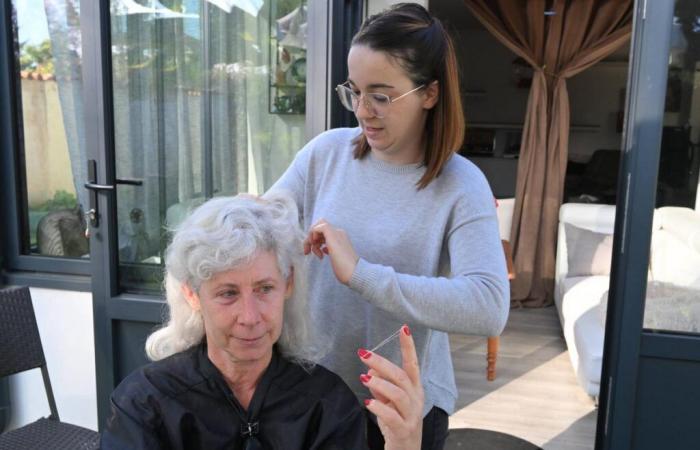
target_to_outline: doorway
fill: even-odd
[[[554,306],[535,309],[513,309],[501,341],[494,382],[487,382],[484,376],[486,348],[482,338],[451,336],[461,407],[451,419],[451,428],[485,428],[512,434],[547,449],[584,448],[601,448],[605,432],[609,432],[607,399],[602,400],[603,414],[599,414],[600,398],[612,384],[602,367],[618,363],[612,351],[620,335],[605,339],[612,323],[635,320],[624,312],[608,312],[608,304],[647,304],[644,324],[638,328],[665,329],[697,352],[693,339],[700,326],[700,316],[695,315],[696,302],[683,298],[700,298],[695,292],[700,275],[699,265],[677,267],[672,264],[677,258],[688,262],[699,255],[689,242],[700,228],[697,204],[698,163],[695,104],[700,97],[695,91],[697,20],[700,14],[693,2],[674,1],[654,5],[655,14],[651,20],[646,2],[635,4],[636,23],[632,40],[593,66],[567,80],[571,114],[566,174],[557,237]],[[456,44],[461,71],[468,135],[461,153],[483,171],[501,205],[515,196],[522,131],[533,75],[532,67],[496,39],[462,2],[432,0],[429,9],[447,25]],[[652,191],[651,207],[632,219],[633,223],[655,222],[645,240],[634,242],[648,270],[625,282],[643,284],[634,294],[614,291],[624,280],[615,281],[615,261],[626,261],[630,256],[618,254],[622,231],[620,223],[629,211],[622,209],[643,190],[628,183],[640,169],[629,160],[631,154],[644,151],[660,158],[644,179]],[[661,97],[658,115],[645,115],[646,126],[658,127],[660,140],[644,149],[625,132],[640,126],[638,117],[629,115],[642,93],[634,81],[642,69],[644,56],[664,66],[655,84],[643,87]],[[591,247],[605,257],[595,262],[584,258],[583,247]],[[665,310],[687,302],[684,325],[679,325],[677,311]],[[654,49],[641,53],[642,38],[658,42]],[[660,385],[647,384],[645,388],[663,396],[664,388]],[[633,429],[651,439],[648,427],[638,425]],[[694,224],[670,237],[679,224]],[[502,231],[502,238],[508,239],[509,230]],[[689,393],[698,391],[686,384]]]

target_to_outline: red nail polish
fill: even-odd
[[[409,329],[408,325],[404,325],[402,328],[403,331],[405,335],[410,336],[411,334],[410,327]]]
[[[367,406],[371,403],[371,399],[365,399],[364,402],[365,406]]]
[[[368,383],[372,377],[370,375],[366,374],[361,374],[360,377],[360,381],[363,383]]]
[[[372,353],[362,348],[359,348],[357,352],[359,356],[363,359],[368,359],[372,354]]]

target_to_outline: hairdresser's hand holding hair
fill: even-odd
[[[323,219],[321,219],[311,227],[306,238],[303,243],[305,256],[312,253],[322,260],[325,253],[329,255],[332,267],[336,277],[340,282],[346,285],[348,284],[357,264],[359,258],[353,247],[349,237],[345,231],[334,226]]]
[[[399,449],[403,450],[420,449],[421,445],[423,418],[424,394],[420,378],[419,364],[413,339],[410,334],[410,330],[407,325],[403,325],[399,334],[402,362],[402,369],[395,365],[378,354],[362,349],[358,351],[359,358],[369,369],[368,373],[360,376],[361,382],[367,387],[374,398],[365,400],[366,407],[371,412],[376,415],[378,424],[385,441],[385,450]]]

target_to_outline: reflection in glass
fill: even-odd
[[[168,231],[178,225],[190,210],[212,196],[234,195],[240,192],[262,193],[278,178],[304,143],[305,119],[305,47],[306,13],[301,0],[167,0],[142,2],[111,0],[111,19],[116,171],[117,178],[126,182],[117,185],[119,268],[121,290],[133,291],[160,291],[163,252],[168,240]],[[277,63],[286,51],[291,61],[283,69]],[[276,84],[282,77],[290,82],[283,87]],[[284,111],[272,109],[273,104],[284,106]]]
[[[24,180],[25,186],[22,253],[69,257],[89,257],[89,243],[85,235],[86,224],[83,215],[86,196],[82,187],[84,183],[85,153],[83,131],[79,0],[13,0],[15,23],[19,85],[21,89],[18,106],[21,111],[21,144],[23,151]]]
[[[657,207],[654,213],[650,259],[644,318],[644,328],[689,333],[700,333],[700,206],[697,194],[700,159],[700,4],[695,1],[678,0],[676,4],[675,15],[672,30],[663,128],[657,189]]]

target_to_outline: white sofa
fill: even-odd
[[[555,301],[571,361],[581,386],[590,396],[597,397],[599,392],[603,350],[605,313],[607,306],[607,292],[609,288],[609,266],[612,238],[583,232],[574,228],[569,228],[571,236],[567,236],[567,224],[586,230],[612,235],[614,229],[615,205],[580,204],[568,203],[560,208],[555,276]],[[700,213],[688,208],[664,207],[656,210],[654,216],[648,280],[686,289],[700,289]],[[592,237],[597,244],[598,253],[590,252],[581,242]],[[581,262],[579,254],[571,254],[572,247],[587,260]],[[693,308],[700,308],[700,290],[697,303]],[[608,265],[607,269],[602,263],[606,258]],[[590,266],[590,271],[582,270]]]
[[[510,235],[515,199],[513,198],[503,198],[497,200],[497,215],[499,227],[499,234],[502,240],[510,241]]]

